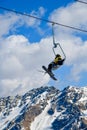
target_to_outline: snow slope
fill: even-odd
[[[61,112],[57,112],[55,109],[54,114],[50,115],[47,113],[51,107],[51,105],[49,101],[48,104],[42,113],[36,117],[34,121],[32,122],[31,126],[31,130],[52,130],[51,126],[52,128],[52,123],[56,118],[57,116],[61,114]]]
[[[10,97],[0,98],[0,130],[87,130],[87,87],[79,88],[70,86],[61,91],[60,91],[53,87],[49,87],[45,86],[47,87],[36,88],[38,89],[33,89],[22,96],[18,96],[18,95],[14,97]]]

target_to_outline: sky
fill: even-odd
[[[53,46],[52,24],[49,23],[42,20],[38,20],[30,17],[25,16],[4,10],[0,9],[0,92],[0,96],[6,96],[10,95],[23,94],[31,89],[39,87],[48,85],[49,86],[54,86],[61,90],[68,86],[72,86],[81,87],[87,86],[87,57],[87,33],[79,31],[64,27],[54,24],[54,32],[55,42],[60,44],[66,55],[66,60],[63,66],[53,72],[58,80],[54,81],[50,78],[48,74],[44,74],[42,69],[42,65],[48,66],[49,63],[52,62],[55,56],[52,50]],[[58,0],[36,0],[38,1],[30,0],[32,1],[26,0],[5,0],[0,0],[0,6],[10,9],[18,11],[44,19],[50,20],[56,22],[66,25],[71,26],[85,30],[87,30],[87,4],[82,4],[73,0],[62,0],[64,1]],[[61,53],[62,57],[63,56],[59,47],[55,48],[56,53]]]

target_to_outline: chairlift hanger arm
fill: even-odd
[[[52,23],[52,29],[53,41],[54,46],[55,48],[55,43],[54,32],[54,27],[53,29],[54,23]]]
[[[64,59],[66,59],[66,56],[60,44],[58,43],[57,42],[57,46],[58,44],[64,56]]]
[[[57,46],[55,43],[54,32],[54,27],[53,29],[54,23],[52,23],[52,31],[53,41],[53,45],[54,45],[52,49],[53,49],[54,54],[56,57],[56,54],[54,48],[58,47]]]
[[[53,46],[52,50],[53,48],[53,52],[56,57],[56,54]]]
[[[59,45],[60,48],[64,56],[64,59],[66,59],[66,56],[60,44],[59,43],[55,43],[54,32],[54,28],[53,28],[55,23],[52,23],[52,29],[53,41],[53,45],[54,45],[52,49],[53,49],[53,52],[56,57],[55,48]]]

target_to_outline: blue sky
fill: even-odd
[[[41,0],[42,1],[36,0],[38,1],[32,0],[31,1],[27,0],[26,1],[24,0],[20,1],[14,0],[13,1],[9,0],[6,1],[0,0],[1,5],[3,5],[3,6],[11,8],[16,9],[20,11],[32,12],[30,11],[35,10],[36,10],[41,6],[42,6],[48,10],[48,14],[55,9],[61,6],[67,6],[68,3],[74,2],[74,0],[69,1],[71,0],[63,0],[63,2],[59,0],[58,1],[54,0],[47,0],[49,1],[43,0],[45,1]]]
[[[54,72],[55,75],[58,80],[57,82],[53,81],[47,74],[45,75],[37,70],[42,70],[41,66],[44,65],[46,66],[53,60],[54,56],[52,49],[53,45],[52,40],[52,27],[49,23],[28,17],[20,15],[0,9],[0,26],[0,40],[0,74],[1,72],[0,79],[0,86],[1,96],[16,94],[22,94],[29,90],[33,88],[36,88],[45,85],[53,85],[57,87],[58,89],[62,89],[70,85],[80,87],[87,86],[87,78],[86,80],[87,74],[87,58],[86,60],[87,54],[87,33],[84,33],[60,26],[54,25],[55,39],[55,41],[60,43],[67,57],[65,63],[62,67],[55,71]],[[0,6],[4,7],[32,15],[34,15],[41,18],[53,21],[67,25],[76,27],[82,29],[87,30],[87,18],[85,17],[87,13],[87,5],[82,4],[77,2],[75,2],[72,0],[62,0],[64,1],[58,0],[42,0],[38,1],[30,0],[32,1],[26,0],[27,1],[21,0],[23,1],[11,0],[5,0],[7,1],[0,0]],[[58,50],[57,51],[59,52],[59,48],[57,48]]]
[[[50,12],[51,12],[59,7],[63,6],[67,6],[67,4],[73,2],[73,0],[69,1],[70,0],[65,0],[62,2],[61,0],[57,1],[55,0],[55,1],[53,0],[49,1],[51,0],[45,1],[47,0],[43,1],[44,0],[38,1],[40,0],[36,1],[32,0],[32,1],[27,0],[25,1],[26,0],[19,1],[15,0],[11,1],[12,0],[3,1],[1,0],[1,6],[6,7],[10,9],[16,10],[22,12],[31,13],[32,11],[36,11],[38,14],[38,11],[39,7],[43,7],[46,11],[46,12],[43,17],[43,18],[48,19],[48,18],[50,14]],[[37,35],[37,31],[33,31],[33,29],[31,28],[28,30],[27,29],[29,28],[22,27],[23,31],[20,29],[21,33],[23,33],[23,35],[27,35],[27,38],[28,37],[30,38],[31,42],[33,42],[39,40],[41,40],[39,39],[44,36],[38,35],[37,37],[33,37],[36,36]],[[42,22],[41,28],[45,30],[45,26],[47,29],[46,25],[48,25],[44,22]],[[30,33],[34,32],[33,33],[33,36],[29,37],[29,36],[27,34],[27,30],[28,32],[30,29]]]

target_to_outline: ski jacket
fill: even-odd
[[[57,64],[59,63],[57,62],[62,60],[61,56],[59,56],[55,58],[54,61],[55,64]]]

